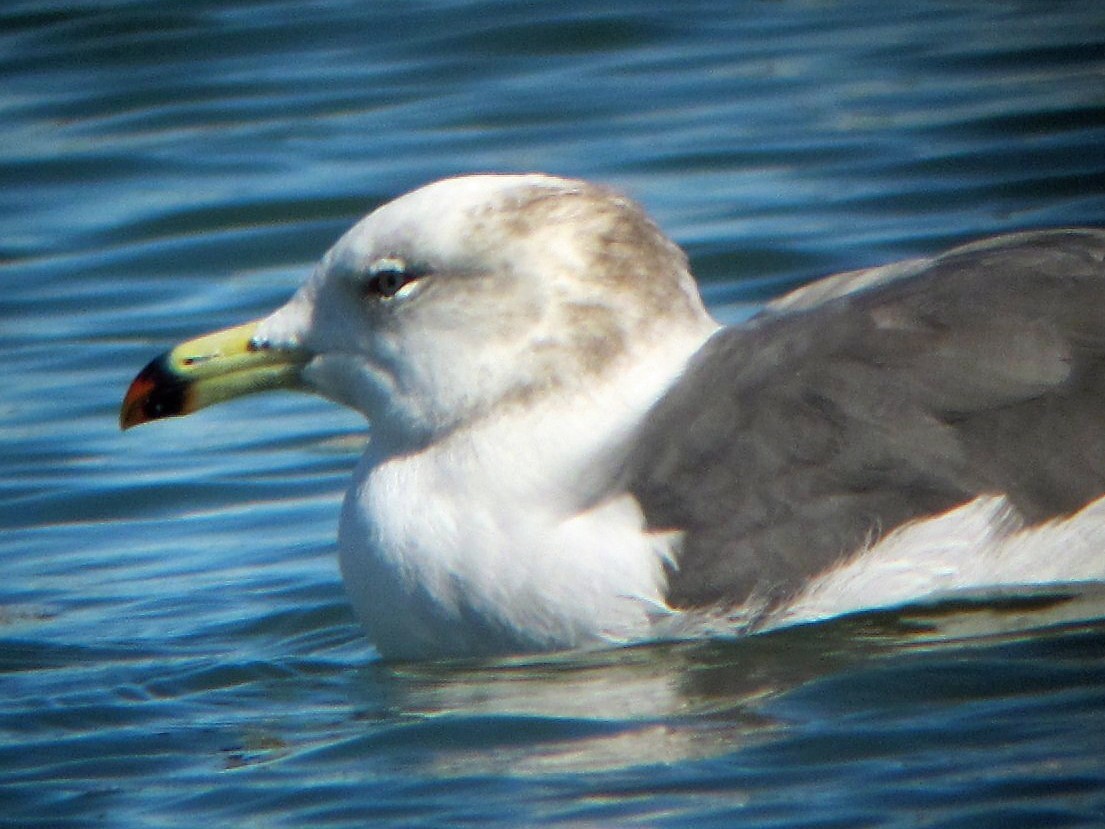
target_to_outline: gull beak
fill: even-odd
[[[123,430],[157,419],[188,414],[210,405],[241,396],[267,390],[300,387],[300,372],[311,356],[304,350],[296,347],[274,346],[258,335],[259,320],[187,341],[151,361],[133,380],[125,395],[120,414],[120,425]]]

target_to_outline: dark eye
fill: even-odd
[[[374,274],[367,282],[366,289],[370,295],[385,297],[392,297],[413,278],[403,270],[383,270]]]
[[[394,296],[407,284],[415,279],[417,275],[406,264],[403,260],[396,257],[387,257],[376,262],[370,270],[369,277],[364,284],[364,292],[366,296],[382,298],[389,298]]]

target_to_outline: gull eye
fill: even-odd
[[[369,271],[369,277],[364,284],[364,292],[366,296],[384,298],[394,297],[403,287],[416,278],[416,274],[412,273],[403,260],[393,257],[388,257],[375,262]]]

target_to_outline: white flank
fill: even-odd
[[[771,616],[769,626],[815,621],[859,610],[890,607],[960,591],[1105,579],[1105,498],[1098,499],[1070,517],[1028,528],[1004,496],[985,496],[936,517],[906,524],[813,581],[787,606]]]

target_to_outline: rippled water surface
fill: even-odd
[[[268,395],[121,436],[116,406],[132,374],[177,339],[256,316],[286,298],[321,252],[362,212],[430,178],[472,170],[537,170],[602,179],[638,197],[688,252],[719,317],[738,320],[763,299],[822,273],[916,255],[997,230],[1105,222],[1105,6],[1087,2],[583,2],[6,2],[0,10],[0,354],[0,824],[7,826],[659,826],[1065,826],[1105,821],[1105,600],[1098,589],[880,613],[748,639],[477,664],[386,666],[359,632],[341,590],[334,543],[338,504],[366,433],[356,416],[307,397]]]

